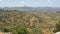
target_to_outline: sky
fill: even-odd
[[[20,7],[24,6],[37,7],[60,7],[60,0],[0,0],[0,7]]]

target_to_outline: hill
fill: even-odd
[[[26,11],[35,11],[33,12],[38,11],[40,11],[38,12],[43,11],[43,12],[46,11],[60,11],[60,7],[32,7],[24,6],[22,7],[6,7],[2,8],[1,6],[1,9],[8,10],[15,10]]]
[[[33,13],[28,11],[27,13],[27,11],[13,10],[0,10],[0,30],[3,32],[11,32],[15,34],[49,34],[47,33],[53,34],[55,32],[53,32],[55,24],[59,22],[58,21],[60,20],[60,13],[54,12],[41,12]]]

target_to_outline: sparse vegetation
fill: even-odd
[[[58,30],[55,31],[58,31],[59,29],[59,26],[60,28],[59,24],[57,24],[55,23],[58,23],[58,20],[60,20],[59,17],[60,19],[60,14],[58,13],[50,12],[52,13],[46,12],[42,12],[38,13],[40,12],[35,13],[25,12],[27,11],[23,12],[25,11],[12,10],[0,10],[0,31],[5,32],[10,32],[14,34],[44,34],[48,33],[46,34],[51,33],[49,34],[53,33],[51,34],[55,33],[53,31],[55,27],[54,28],[55,25],[56,24],[56,30],[57,28]]]

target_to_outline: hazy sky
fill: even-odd
[[[40,6],[45,7],[49,6],[52,7],[60,7],[60,0],[0,0],[0,7],[18,7],[25,6],[38,7],[42,7]]]

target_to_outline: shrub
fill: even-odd
[[[58,24],[56,24],[54,31],[55,32],[56,32],[60,31],[60,20]]]

